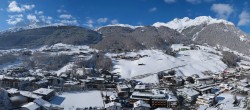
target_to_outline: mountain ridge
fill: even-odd
[[[216,19],[209,16],[202,16],[191,19],[186,17],[181,19],[175,19],[166,23],[156,23],[150,26],[134,26],[126,24],[117,24],[104,26],[93,30],[77,26],[53,26],[53,29],[48,29],[51,27],[46,27],[31,29],[23,29],[18,31],[1,33],[0,36],[0,48],[4,47],[8,47],[12,48],[21,47],[21,48],[25,47],[31,48],[44,45],[52,45],[56,43],[63,43],[75,45],[89,45],[100,50],[110,51],[111,50],[126,50],[128,51],[144,49],[165,49],[172,44],[178,43],[189,44],[193,43],[200,44],[207,44],[214,47],[231,49],[233,51],[237,51],[241,53],[250,55],[249,49],[250,36],[239,29],[231,22],[224,20],[220,19]],[[63,27],[66,29],[61,29]]]

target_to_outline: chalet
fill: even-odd
[[[196,103],[196,104],[201,105],[211,106],[215,104],[216,99],[216,95],[214,94],[203,94],[202,96],[198,96]]]
[[[117,88],[118,97],[129,97],[131,90],[131,85],[129,84],[119,84],[118,83]]]
[[[150,108],[151,108],[149,104],[141,100],[136,101],[133,105],[133,110],[150,110]]]
[[[46,79],[42,79],[38,81],[32,83],[32,88],[33,90],[41,88],[45,88],[48,87],[49,83],[50,82]]]
[[[193,90],[194,89],[199,92],[200,95],[205,94],[211,93],[213,88],[214,88],[215,84],[205,85],[203,85],[199,84],[201,85],[194,84],[193,86]]]
[[[177,94],[178,96],[182,96],[187,102],[192,102],[196,100],[199,95],[199,92],[195,90],[192,88],[185,88],[181,89],[177,89]]]
[[[35,78],[33,77],[22,77],[18,78],[14,77],[10,77],[6,76],[8,77],[3,77],[1,80],[1,87],[10,88],[16,88],[21,90],[26,89],[27,89],[27,88],[31,83],[31,82],[35,80]]]
[[[41,89],[38,89],[32,92],[35,94],[42,96],[42,99],[46,100],[50,100],[51,98],[55,96],[55,90],[53,89],[39,88]]]
[[[41,96],[28,91],[19,91],[21,95],[29,99],[27,100],[30,102],[31,102],[38,98],[39,98],[43,97]]]
[[[222,83],[218,86],[223,90],[224,90],[228,91],[233,89],[233,86],[229,84]]]
[[[176,84],[176,77],[172,75],[166,75],[168,76],[163,76],[163,83],[169,86],[175,86]]]
[[[173,108],[177,107],[177,99],[173,94],[173,93],[167,90],[162,90],[154,89],[150,92],[133,92],[131,96],[130,97],[129,102],[132,104],[136,102],[137,101],[141,100],[151,105],[152,108],[164,107]]]
[[[112,101],[116,101],[116,100],[118,96],[117,92],[115,91],[103,91],[102,94],[103,99],[105,103],[111,102]]]
[[[48,80],[48,84],[53,86],[56,87],[62,87],[64,83],[64,79],[59,77],[52,76],[48,76],[47,78],[46,76],[46,80]]]
[[[134,91],[138,91],[142,92],[148,90],[149,90],[149,86],[144,84],[139,84],[134,87]]]
[[[65,81],[64,85],[63,86],[62,91],[76,91],[83,90],[85,87],[85,83],[82,83],[78,81]]]
[[[122,110],[122,107],[120,103],[116,102],[111,102],[106,104],[105,105],[105,110]]]
[[[204,85],[208,85],[216,83],[215,82],[214,78],[211,76],[210,77],[196,78],[195,80],[195,84]]]
[[[89,77],[87,78],[88,82],[85,82],[86,86],[86,87],[91,88],[99,89],[100,90],[105,88],[105,83],[106,85],[105,81],[106,82],[104,78],[98,77]]]
[[[176,77],[175,82],[176,80],[176,86],[180,86],[184,85],[184,81],[182,77],[181,76],[177,76],[179,77]]]

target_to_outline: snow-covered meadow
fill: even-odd
[[[177,74],[175,75],[180,76],[190,76],[194,74],[196,74],[200,76],[201,77],[206,76],[202,73],[205,71],[210,71],[214,73],[222,72],[226,67],[227,69],[227,65],[222,62],[219,53],[214,53],[217,52],[213,49],[208,47],[204,47],[199,50],[189,50],[181,51],[178,53],[176,57],[171,56],[164,53],[163,51],[159,50],[142,50],[138,52],[133,52],[118,54],[108,54],[106,55],[110,57],[118,55],[131,56],[142,55],[140,56],[147,55],[147,57],[143,57],[139,59],[135,60],[117,59],[113,58],[114,66],[114,70],[112,71],[118,73],[124,78],[125,78],[129,79],[140,75],[151,74],[146,77],[142,79],[137,79],[140,81],[150,83],[154,83],[158,81],[157,76],[152,74],[158,72],[167,70],[172,69],[176,70]]]

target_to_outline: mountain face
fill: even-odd
[[[50,26],[52,27],[48,27],[38,28],[34,29],[22,30],[15,32],[7,32],[0,34],[0,49],[22,48],[34,48],[45,45],[50,45],[58,43],[62,43],[76,45],[85,45],[94,44],[100,41],[102,37],[101,36],[100,34],[92,30],[86,29],[81,27],[71,26],[61,26],[55,27],[57,26]]]
[[[199,44],[203,44],[205,43],[209,45],[214,47],[225,48],[245,54],[250,54],[249,50],[250,46],[249,44],[250,36],[246,34],[234,26],[234,24],[230,22],[224,20],[216,19],[211,18],[211,17],[202,16],[194,19],[190,19],[186,17],[182,19],[174,19],[174,20],[167,23],[156,23],[152,25],[158,27],[163,26],[168,27],[173,29],[176,30],[190,39],[195,43]]]
[[[187,37],[172,29],[165,27],[161,27],[157,28],[152,26],[138,27],[135,28],[118,26],[109,26],[98,29],[97,31],[102,34],[103,38],[100,42],[93,46],[96,48],[101,50],[105,50],[109,49],[114,50],[120,49],[123,50],[144,49],[149,49],[153,48],[158,49],[163,49],[172,44],[177,43],[182,43],[187,44],[191,42],[191,40],[186,38]]]

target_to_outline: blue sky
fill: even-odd
[[[181,18],[185,17],[194,18],[198,16],[210,16],[214,18],[218,18],[225,19],[234,23],[237,27],[241,28],[244,32],[250,33],[250,3],[246,0],[0,0],[0,30],[4,30],[12,27],[25,26],[29,25],[33,26],[42,25],[59,25],[57,24],[66,25],[75,25],[82,26],[90,28],[95,28],[106,25],[111,24],[118,24],[116,23],[135,25],[151,25],[156,22],[167,22],[175,18]]]

